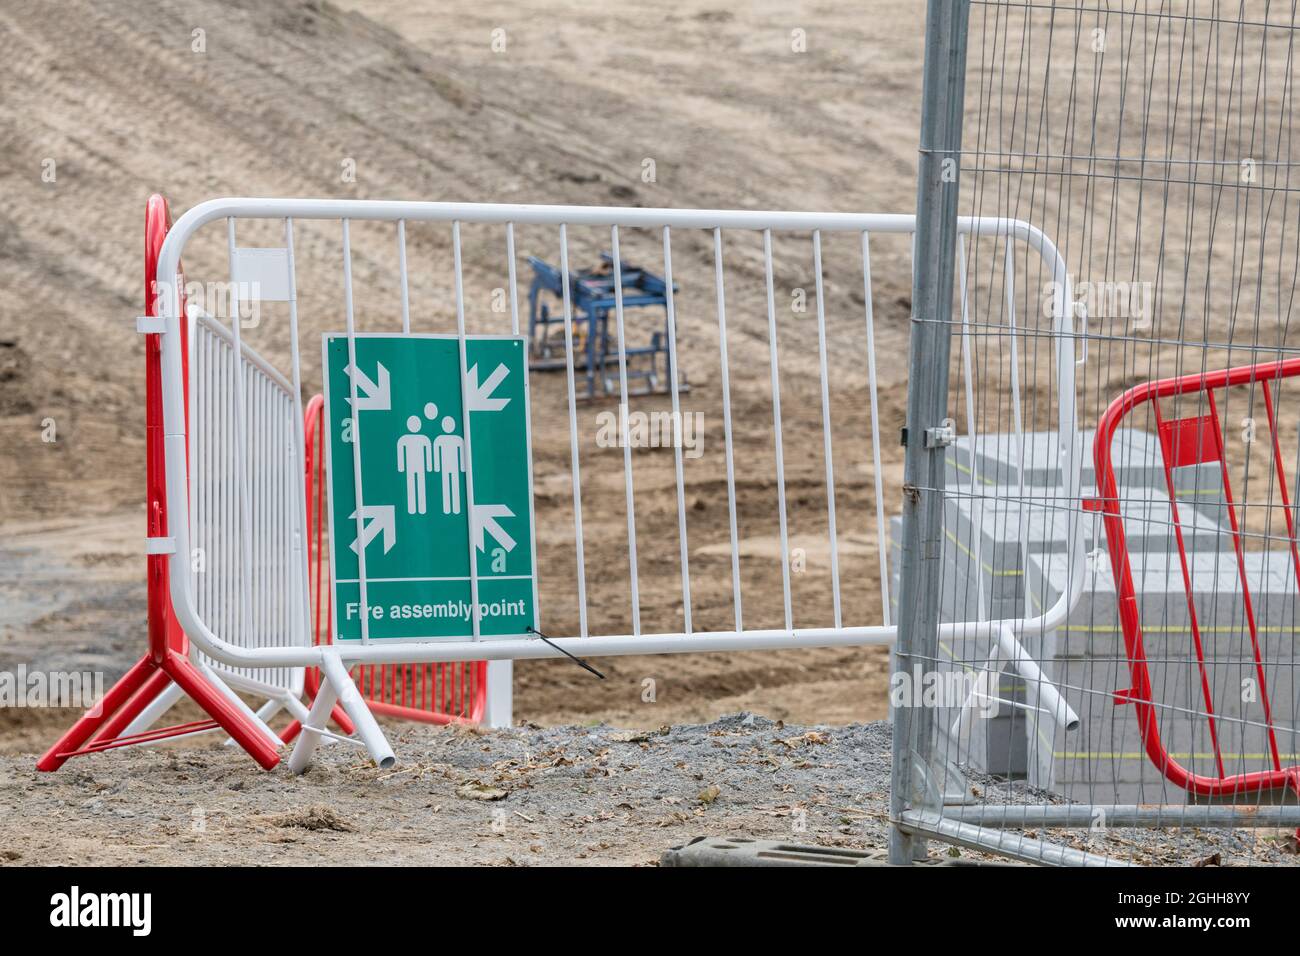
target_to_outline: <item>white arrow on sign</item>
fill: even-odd
[[[375,505],[362,508],[363,520],[363,529],[361,537],[361,546],[368,546],[381,531],[383,535],[383,550],[386,555],[395,545],[395,508],[391,505]],[[360,553],[358,541],[354,540],[350,547],[356,553]],[[355,521],[358,513],[354,510],[348,519]]]
[[[514,549],[516,542],[500,525],[496,519],[503,517],[514,517],[514,513],[508,506],[499,504],[489,504],[485,505],[475,504],[473,511],[474,515],[474,527],[473,531],[475,546],[478,551],[483,551],[485,547],[484,533],[491,535],[508,553]]]
[[[509,368],[501,362],[480,386],[478,380],[477,364],[467,370],[468,386],[468,407],[470,411],[500,411],[510,403],[510,398],[493,398],[492,394],[508,374]]]
[[[381,363],[377,363],[377,382],[373,381],[362,371],[349,364],[343,371],[355,380],[357,392],[357,410],[369,410],[386,411],[391,408],[389,372]]]

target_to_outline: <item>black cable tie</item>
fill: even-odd
[[[525,628],[526,631],[534,634],[549,646],[557,650],[575,662],[583,668],[603,680],[606,679],[604,675],[587,662],[569,652],[555,643],[545,635],[530,625]]]

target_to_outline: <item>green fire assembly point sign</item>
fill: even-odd
[[[370,640],[444,640],[472,638],[471,553],[477,573],[480,637],[529,637],[528,628],[537,626],[536,569],[533,527],[531,447],[526,350],[522,336],[466,336],[466,380],[462,383],[459,337],[452,335],[357,334],[354,338],[356,368],[351,367],[347,335],[326,333],[323,343],[335,639],[360,640],[364,614]],[[362,608],[360,556],[365,551],[366,606]],[[354,455],[359,449],[360,521]],[[353,410],[350,379],[355,380],[357,408]]]

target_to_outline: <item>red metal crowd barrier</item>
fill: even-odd
[[[1116,704],[1134,705],[1146,754],[1170,781],[1198,796],[1208,798],[1246,796],[1290,788],[1300,795],[1300,767],[1285,764],[1278,745],[1279,726],[1268,677],[1295,663],[1280,661],[1281,642],[1268,643],[1262,631],[1248,573],[1246,539],[1282,539],[1278,536],[1251,534],[1243,527],[1247,504],[1270,517],[1279,510],[1284,514],[1289,562],[1300,588],[1300,550],[1278,430],[1278,394],[1285,379],[1300,375],[1300,357],[1164,379],[1132,387],[1109,406],[1098,427],[1094,448],[1099,497],[1088,503],[1089,509],[1103,514],[1132,686],[1116,692]],[[1128,414],[1148,404],[1158,430],[1170,503],[1195,660],[1197,689],[1204,708],[1194,714],[1207,725],[1215,773],[1199,773],[1184,766],[1170,754],[1160,732],[1160,713],[1168,713],[1169,702],[1155,699],[1144,633],[1143,611],[1134,581],[1120,509],[1120,495],[1112,460],[1112,438]],[[1256,682],[1261,720],[1244,721],[1241,715],[1225,717],[1221,704],[1230,703],[1222,694],[1216,702],[1209,669],[1222,662],[1206,651],[1207,635],[1194,594],[1194,572],[1185,546],[1172,469],[1205,464],[1218,464],[1232,550],[1240,591],[1230,596],[1244,611],[1244,631],[1250,643],[1247,668]],[[1266,474],[1268,501],[1250,501],[1248,485],[1241,499],[1241,518],[1233,490],[1216,392],[1239,386],[1261,387],[1270,438],[1270,468]],[[1224,761],[1220,726],[1230,720],[1264,732],[1268,769],[1232,773]],[[1166,420],[1161,409],[1161,400],[1192,395],[1204,414]],[[1299,702],[1283,700],[1283,713],[1293,722]],[[1295,628],[1285,625],[1277,629],[1294,638]],[[1293,639],[1285,648],[1294,652]]]
[[[148,652],[109,690],[105,697],[70,728],[36,763],[41,771],[54,771],[72,757],[221,727],[267,770],[275,767],[281,758],[262,730],[204,677],[189,659],[187,638],[170,603],[168,557],[160,553],[147,556],[147,608]],[[156,333],[145,333],[147,535],[160,540],[167,536],[161,371],[161,336]],[[207,713],[208,719],[122,736],[127,726],[173,681]],[[146,314],[152,317],[159,315],[159,295],[156,279],[158,257],[171,223],[167,202],[161,195],[152,195],[146,206],[144,283]],[[188,355],[182,337],[182,357]],[[182,322],[181,335],[187,334]]]

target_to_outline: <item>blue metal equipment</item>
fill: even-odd
[[[570,292],[573,326],[574,368],[585,370],[586,398],[618,394],[618,347],[616,331],[610,331],[610,318],[615,309],[615,273],[612,254],[605,252],[600,266],[570,274]],[[663,327],[652,332],[647,345],[626,345],[629,394],[647,394],[665,391],[674,371],[669,351],[667,293],[665,278],[623,261],[621,267],[625,343],[632,333],[631,311],[656,307],[664,309]],[[530,369],[552,370],[566,368],[564,334],[563,281],[560,269],[534,256],[527,257],[534,273],[529,292]],[[689,387],[682,375],[678,389],[685,392]],[[553,301],[541,301],[543,292],[552,294]],[[659,372],[660,355],[663,359],[664,373]],[[551,332],[551,326],[558,326],[556,339]],[[644,383],[632,391],[632,381]]]

